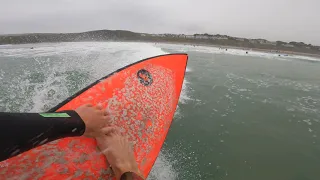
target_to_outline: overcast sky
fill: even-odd
[[[129,30],[138,32],[157,33],[181,33],[190,34],[197,33],[224,34],[234,36],[252,38],[265,38],[270,40],[299,41],[320,45],[320,0],[156,0],[42,0],[0,0],[0,34],[26,33],[37,32],[78,32],[90,30],[107,29],[116,29]]]

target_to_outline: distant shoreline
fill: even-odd
[[[27,34],[5,35],[0,35],[0,45],[11,44],[47,43],[70,42],[78,42],[95,41],[99,42],[110,41],[120,42],[124,41],[131,42],[141,42],[166,43],[196,45],[228,48],[249,50],[279,54],[298,55],[315,57],[320,58],[320,46],[315,46],[310,44],[306,44],[302,42],[288,42],[290,43],[279,41],[272,42],[264,39],[250,39],[233,37],[224,35],[196,34],[192,35],[176,34],[156,34],[138,33],[129,31],[117,30],[99,30],[97,31],[91,31],[79,33],[41,33]]]
[[[271,53],[269,54],[282,55],[280,56],[287,55],[293,55],[304,56],[318,58],[320,59],[320,54],[312,54],[299,52],[287,51],[283,51],[275,52],[274,50],[266,49],[250,48],[246,48],[234,46],[221,46],[217,45],[203,44],[192,44],[172,42],[160,42],[162,43],[173,44],[184,45],[188,45],[192,46],[195,45],[197,46],[212,47],[226,49],[235,49],[242,50],[250,52],[251,51],[258,52]],[[129,41],[132,42],[138,42],[136,41]],[[152,43],[150,42],[145,42],[148,43]]]

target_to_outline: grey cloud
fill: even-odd
[[[57,0],[53,1],[41,0],[0,0],[0,33],[4,34],[19,33],[42,32],[76,32],[100,29],[122,29],[140,32],[159,33],[183,33],[188,34],[199,33],[226,34],[234,36],[253,38],[266,38],[270,40],[301,41],[309,43],[320,44],[320,11],[317,10],[320,6],[320,2],[316,0],[307,0],[303,1],[297,0],[230,0],[226,1],[216,0],[163,0],[159,1],[143,0],[139,1],[135,0]]]

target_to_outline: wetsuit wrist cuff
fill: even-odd
[[[68,111],[60,111],[66,113],[70,116],[70,119],[67,119],[66,123],[64,128],[70,129],[70,133],[69,136],[82,136],[84,134],[86,127],[84,122],[81,117],[80,117],[76,111],[70,110],[66,110]]]

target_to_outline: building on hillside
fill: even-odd
[[[166,35],[164,34],[151,34],[152,37],[166,37]]]
[[[295,46],[291,44],[283,44],[282,46],[286,47],[290,47],[291,48]]]
[[[253,44],[257,44],[270,45],[276,46],[277,44],[277,42],[273,42],[263,39],[250,39],[249,42]]]
[[[212,39],[217,40],[228,40],[228,37],[222,36],[213,36]]]
[[[185,38],[190,39],[194,39],[194,35],[186,35]]]
[[[265,44],[269,42],[268,41],[264,39],[257,39],[257,42],[261,44]]]
[[[243,41],[241,42],[245,41],[245,38],[234,38],[238,41]]]
[[[195,39],[209,39],[209,36],[200,34],[196,34],[195,36],[194,34]]]
[[[255,39],[251,39],[250,38],[249,43],[254,44],[258,44],[259,42]]]
[[[260,41],[261,44],[269,45],[276,46],[277,44],[278,43],[271,41],[266,41],[268,40],[264,41]]]

